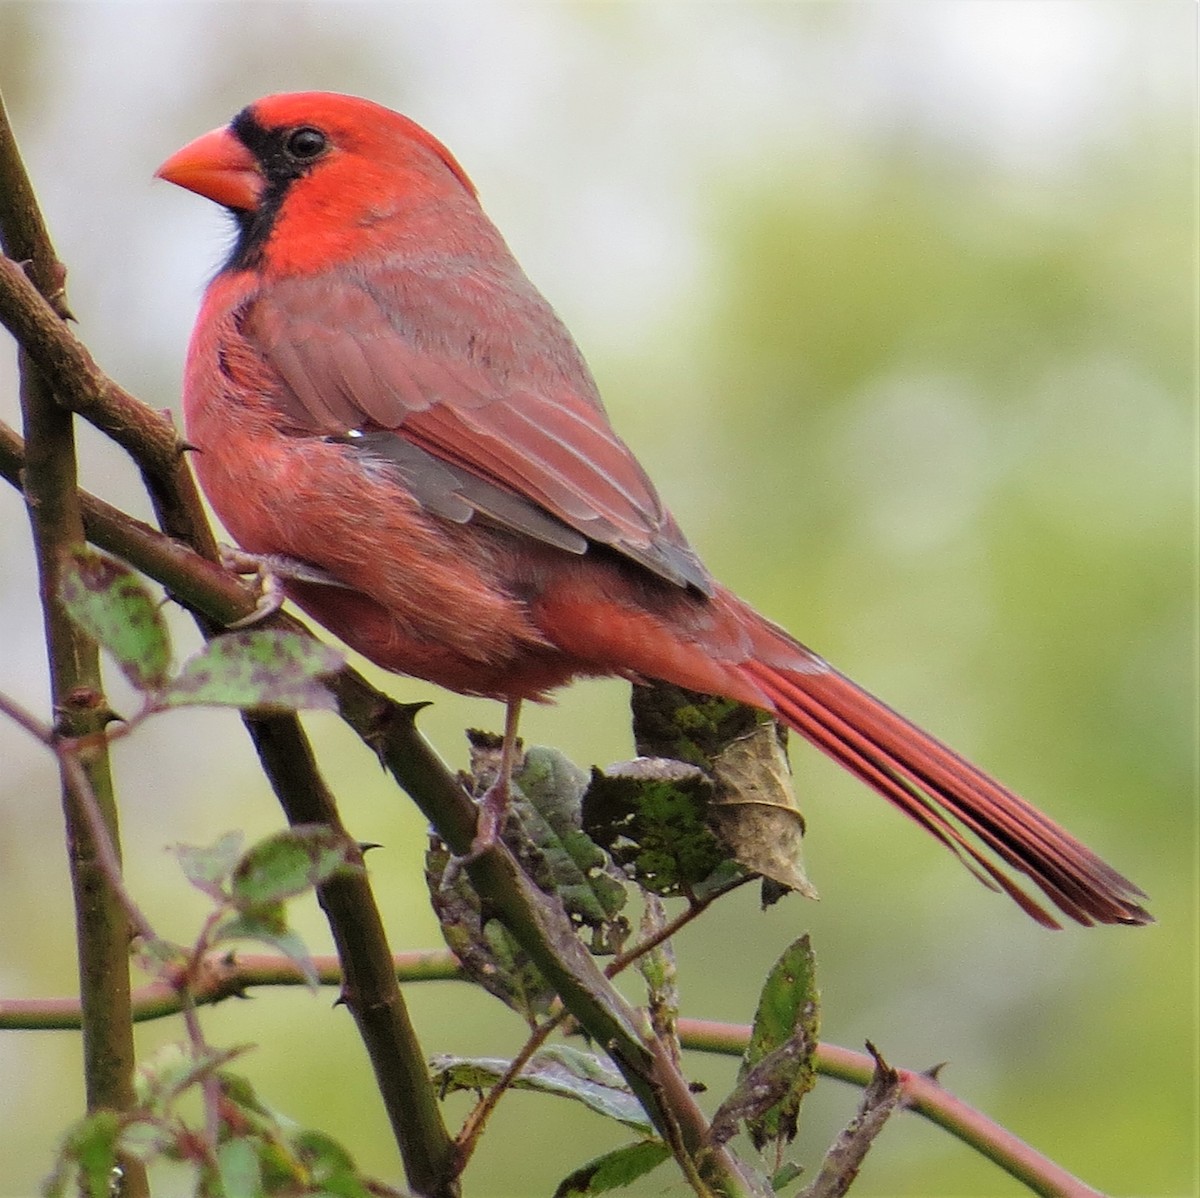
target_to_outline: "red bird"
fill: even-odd
[[[579,675],[659,679],[768,710],[874,789],[1012,896],[1035,920],[1055,928],[1057,922],[1003,870],[1027,875],[1064,914],[1081,923],[1147,923],[1140,890],[1036,809],[853,683],[711,578],[635,458],[611,427],[593,379],[569,332],[517,264],[452,153],[413,121],[366,100],[334,93],[266,96],[166,160],[158,175],[227,207],[237,223],[237,244],[205,295],[188,354],[184,399],[186,429],[200,482],[224,524],[245,550],[298,563],[284,573],[286,594],[338,637],[382,667],[508,703],[510,745],[521,699],[537,700]]]

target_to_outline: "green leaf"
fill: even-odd
[[[760,1151],[768,1141],[790,1142],[796,1134],[800,1104],[816,1082],[814,1059],[818,1040],[818,996],[814,976],[814,959],[807,934],[791,945],[772,968],[761,993],[750,1040],[739,1070],[737,1086],[712,1117],[712,1138],[718,1144],[730,1139],[740,1121],[745,1123],[752,1142]]]
[[[248,939],[266,944],[285,954],[298,967],[310,989],[318,986],[317,972],[303,940],[287,925],[285,902],[314,888],[342,869],[360,868],[358,848],[343,834],[324,825],[298,825],[261,840],[243,854],[232,871],[228,895],[237,912],[218,925],[213,934],[214,943]]]
[[[337,650],[303,634],[275,630],[253,630],[224,634],[211,640],[201,652],[188,660],[159,696],[160,707],[168,708],[192,705],[231,706],[243,709],[290,711],[301,709],[334,709],[335,699],[321,680],[344,668],[344,656]]]
[[[219,1070],[217,1077],[224,1102],[237,1110],[242,1122],[261,1128],[278,1122],[278,1116],[259,1099],[252,1083],[243,1075],[227,1070]]]
[[[185,965],[190,955],[190,949],[160,938],[146,939],[138,939],[135,943],[135,956],[140,966],[148,973],[161,975],[165,970],[171,970]]]
[[[68,1133],[61,1151],[61,1160],[75,1163],[78,1169],[79,1191],[91,1198],[110,1198],[116,1177],[118,1146],[121,1130],[121,1117],[116,1111],[100,1110],[78,1121]],[[62,1173],[57,1171],[48,1182],[46,1193],[63,1192],[58,1186],[69,1179],[69,1170]]]
[[[760,719],[761,713],[734,700],[698,693],[668,683],[655,682],[632,688],[630,701],[636,750],[640,757],[653,758],[665,757],[688,763],[708,771],[715,756],[733,739],[750,730]]]
[[[714,788],[711,781],[699,768],[666,758],[640,758],[603,772],[595,768],[582,803],[584,829],[646,889],[663,897],[689,892],[721,866],[728,854],[707,823],[708,806]]]
[[[249,1046],[236,1046],[226,1049],[208,1048],[198,1054],[190,1046],[180,1043],[171,1043],[164,1046],[138,1068],[135,1078],[135,1089],[138,1105],[155,1117],[166,1114],[170,1105],[186,1091],[196,1085],[205,1077],[247,1051]]]
[[[723,861],[703,880],[692,887],[691,897],[697,901],[702,901],[721,893],[732,887],[735,882],[748,876],[745,868],[731,857]],[[764,902],[764,909],[771,904]]]
[[[809,935],[805,934],[786,949],[769,972],[761,992],[750,1039],[744,1058],[743,1070],[754,1065],[768,1053],[779,1047],[793,1035],[797,1027],[804,1026],[815,1042],[819,1026],[819,994],[815,982],[815,960]]]
[[[305,1177],[305,1171],[284,1139],[294,1128],[288,1119],[269,1107],[259,1099],[252,1084],[245,1076],[222,1069],[216,1075],[222,1098],[222,1105],[230,1124],[237,1127],[240,1137],[254,1143],[261,1189],[268,1194],[291,1194]]]
[[[431,903],[447,945],[456,956],[471,979],[512,1008],[532,1027],[549,1011],[555,992],[525,951],[498,920],[483,920],[481,900],[461,865],[453,861],[447,847],[434,836],[426,853],[425,876]]]
[[[304,1129],[292,1136],[292,1144],[300,1158],[314,1168],[314,1172],[325,1174],[348,1171],[353,1169],[353,1160],[348,1151],[330,1136],[318,1130]]]
[[[171,646],[160,604],[135,572],[125,563],[89,547],[80,546],[71,550],[64,561],[60,581],[60,597],[70,617],[114,658],[131,683],[142,692],[157,690],[166,684],[170,665]]]
[[[342,1145],[323,1132],[307,1129],[297,1133],[291,1141],[295,1153],[308,1169],[314,1188],[319,1187],[321,1194],[339,1198],[371,1198],[371,1191],[357,1173],[352,1157]]]
[[[136,1158],[146,1164],[167,1152],[173,1142],[173,1135],[178,1130],[174,1123],[166,1125],[154,1118],[142,1117],[131,1117],[124,1127],[120,1139],[120,1149],[123,1156]]]
[[[325,825],[296,825],[259,841],[242,855],[232,872],[230,896],[239,910],[248,911],[282,902],[305,893],[326,880],[339,870],[356,867],[358,859],[358,848],[342,833]]]
[[[594,1159],[576,1170],[561,1182],[552,1198],[583,1198],[627,1186],[671,1157],[671,1149],[660,1139],[648,1139],[626,1145]]]
[[[541,1050],[526,1064],[514,1083],[514,1088],[571,1098],[582,1103],[594,1111],[646,1134],[652,1133],[653,1128],[644,1111],[617,1071],[598,1057],[566,1045],[556,1045]],[[501,1059],[440,1056],[432,1062],[434,1083],[447,1093],[459,1090],[479,1091],[495,1084],[508,1068],[509,1062]]]
[[[254,1144],[244,1138],[230,1139],[217,1148],[217,1170],[223,1198],[259,1198],[264,1193],[258,1155]]]
[[[174,845],[172,850],[189,882],[205,893],[222,900],[226,897],[226,887],[242,853],[244,834],[240,831],[232,831],[224,834],[208,846]]]
[[[793,1161],[785,1161],[774,1173],[769,1180],[772,1191],[778,1193],[802,1175],[804,1171],[802,1166]]]
[[[531,746],[514,778],[519,794],[513,810],[534,852],[527,864],[529,874],[542,891],[557,895],[574,923],[593,929],[598,950],[618,952],[629,931],[628,922],[618,916],[626,901],[625,886],[602,849],[582,829],[581,801],[588,784],[588,775],[556,749]]]
[[[287,926],[283,903],[256,907],[252,912],[244,912],[220,923],[212,936],[214,943],[248,940],[262,943],[281,952],[297,966],[309,988],[315,990],[319,988],[319,980],[314,963],[301,937]]]

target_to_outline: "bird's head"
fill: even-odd
[[[161,165],[155,175],[224,206],[236,217],[240,237],[227,266],[241,268],[264,264],[287,273],[287,247],[306,246],[307,260],[318,263],[343,254],[349,239],[361,250],[380,238],[395,237],[395,225],[432,206],[446,205],[478,211],[474,187],[450,151],[419,125],[398,113],[362,98],[332,93],[309,92],[269,95],[245,107],[230,123],[189,142]],[[274,237],[284,223],[301,236]]]

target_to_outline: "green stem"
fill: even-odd
[[[307,986],[307,979],[290,959],[264,954],[240,954],[235,957],[218,956],[206,958],[204,973],[194,981],[190,995],[198,1006],[215,1004],[233,997],[245,997],[250,989],[263,986]],[[79,997],[58,998],[0,999],[0,1031],[78,1030],[82,1023]],[[399,982],[464,980],[458,961],[447,949],[398,953],[393,956],[393,966]],[[177,986],[164,981],[154,981],[132,991],[134,1022],[148,1022],[180,1014],[184,1005]],[[320,985],[342,986],[343,975],[340,961],[335,955],[321,955],[312,959]]]
[[[377,1084],[403,1159],[408,1183],[416,1193],[429,1198],[454,1198],[459,1192],[456,1146],[444,1123],[423,1052],[399,988],[383,922],[364,871],[338,873],[320,885],[316,891],[329,923],[343,968],[342,999],[352,1013],[373,1066]],[[340,820],[336,805],[318,770],[310,745],[295,716],[243,717],[266,773],[291,825],[321,823],[351,841]]]
[[[904,1093],[904,1105],[954,1135],[1044,1198],[1103,1198],[1101,1192],[1090,1187],[1019,1138],[943,1088],[932,1074],[898,1069]],[[741,1056],[749,1040],[749,1028],[740,1025],[681,1018],[677,1025],[682,1046],[694,1050]],[[863,1087],[871,1083],[875,1062],[871,1056],[824,1042],[818,1046],[815,1063],[819,1073]]]
[[[1100,1194],[948,1091],[927,1073],[898,1069],[904,1090],[906,1108],[922,1116],[997,1164],[1044,1198],[1100,1198]],[[195,993],[197,1003],[211,1003],[238,996],[255,986],[302,985],[306,981],[293,962],[272,956],[248,954],[229,962],[211,961],[204,988]],[[79,999],[0,1000],[0,1030],[78,1029],[80,1022]],[[749,1026],[681,1017],[677,1025],[682,1045],[692,1051],[741,1057],[749,1040]],[[445,949],[396,954],[392,961],[401,982],[467,980],[452,953]],[[870,1083],[875,1062],[869,1055],[824,1042],[818,1046],[815,1063],[820,1074],[864,1088]],[[161,982],[141,988],[134,996],[135,1020],[151,1020],[179,1013],[181,1001],[177,992]],[[313,961],[322,985],[341,985],[342,977],[338,959],[325,955]]]
[[[732,1155],[709,1144],[708,1122],[683,1078],[646,1023],[611,985],[580,941],[561,906],[536,890],[502,843],[472,853],[478,808],[417,731],[414,718],[421,705],[406,706],[393,702],[350,670],[330,680],[343,718],[370,745],[423,812],[453,853],[464,858],[472,885],[545,976],[584,1031],[608,1053],[662,1135],[672,1147],[686,1175],[700,1178],[704,1190],[735,1198],[757,1192]]]
[[[99,369],[86,349],[60,325],[14,263],[0,259],[0,319],[62,389],[61,400],[123,446],[140,466],[162,528],[184,544],[177,543],[95,499],[86,498],[82,504],[94,542],[115,551],[159,579],[195,613],[205,635],[254,611],[255,593],[215,563],[216,547],[180,443],[170,422],[122,390]],[[351,886],[336,880],[318,890],[337,943],[374,954],[372,962],[344,962],[348,974],[362,979],[364,1002],[356,1005],[357,988],[348,995],[380,1084],[411,1186],[422,1194],[452,1196],[458,1189],[452,1172],[453,1142],[442,1122],[420,1048],[388,965],[390,957],[377,910],[365,879]],[[310,809],[306,823],[324,819],[311,805],[337,813],[319,775],[298,720],[290,716],[245,721],[284,810],[295,822],[294,812]],[[0,429],[0,457],[10,475],[22,448],[10,430]],[[299,628],[299,623],[277,615],[274,625]]]
[[[95,737],[96,745],[78,758],[105,824],[104,831],[92,828],[64,769],[62,792],[68,859],[76,912],[77,953],[82,1005],[83,1068],[88,1109],[129,1110],[135,1103],[133,1080],[135,1066],[129,976],[130,925],[120,898],[104,869],[96,833],[107,836],[119,855],[118,819],[107,750],[101,734],[110,717],[103,694],[98,649],[69,619],[58,601],[61,565],[68,549],[84,543],[84,527],[78,491],[73,415],[58,403],[48,381],[23,348],[19,359],[21,404],[26,436],[26,459],[23,482],[35,547],[57,735],[68,738]],[[65,273],[51,246],[3,106],[0,101],[0,241],[6,254],[28,265],[29,275],[49,300],[55,322],[68,314],[63,287]],[[120,1193],[126,1198],[149,1194],[144,1168],[130,1157],[121,1161]]]

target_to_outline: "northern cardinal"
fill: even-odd
[[[849,680],[714,580],[692,549],[638,462],[611,427],[590,372],[569,333],[514,259],[452,153],[411,120],[369,101],[335,93],[269,95],[168,158],[157,175],[225,206],[237,222],[236,244],[205,296],[188,352],[184,399],[186,431],[202,487],[223,522],[245,551],[298,563],[283,575],[286,594],[342,640],[382,667],[508,703],[507,744],[512,745],[519,707],[582,675],[658,679],[766,709],[868,784],[1051,928],[1058,922],[1003,870],[1025,873],[1064,914],[1081,923],[1147,923],[1139,889],[1039,811]]]

